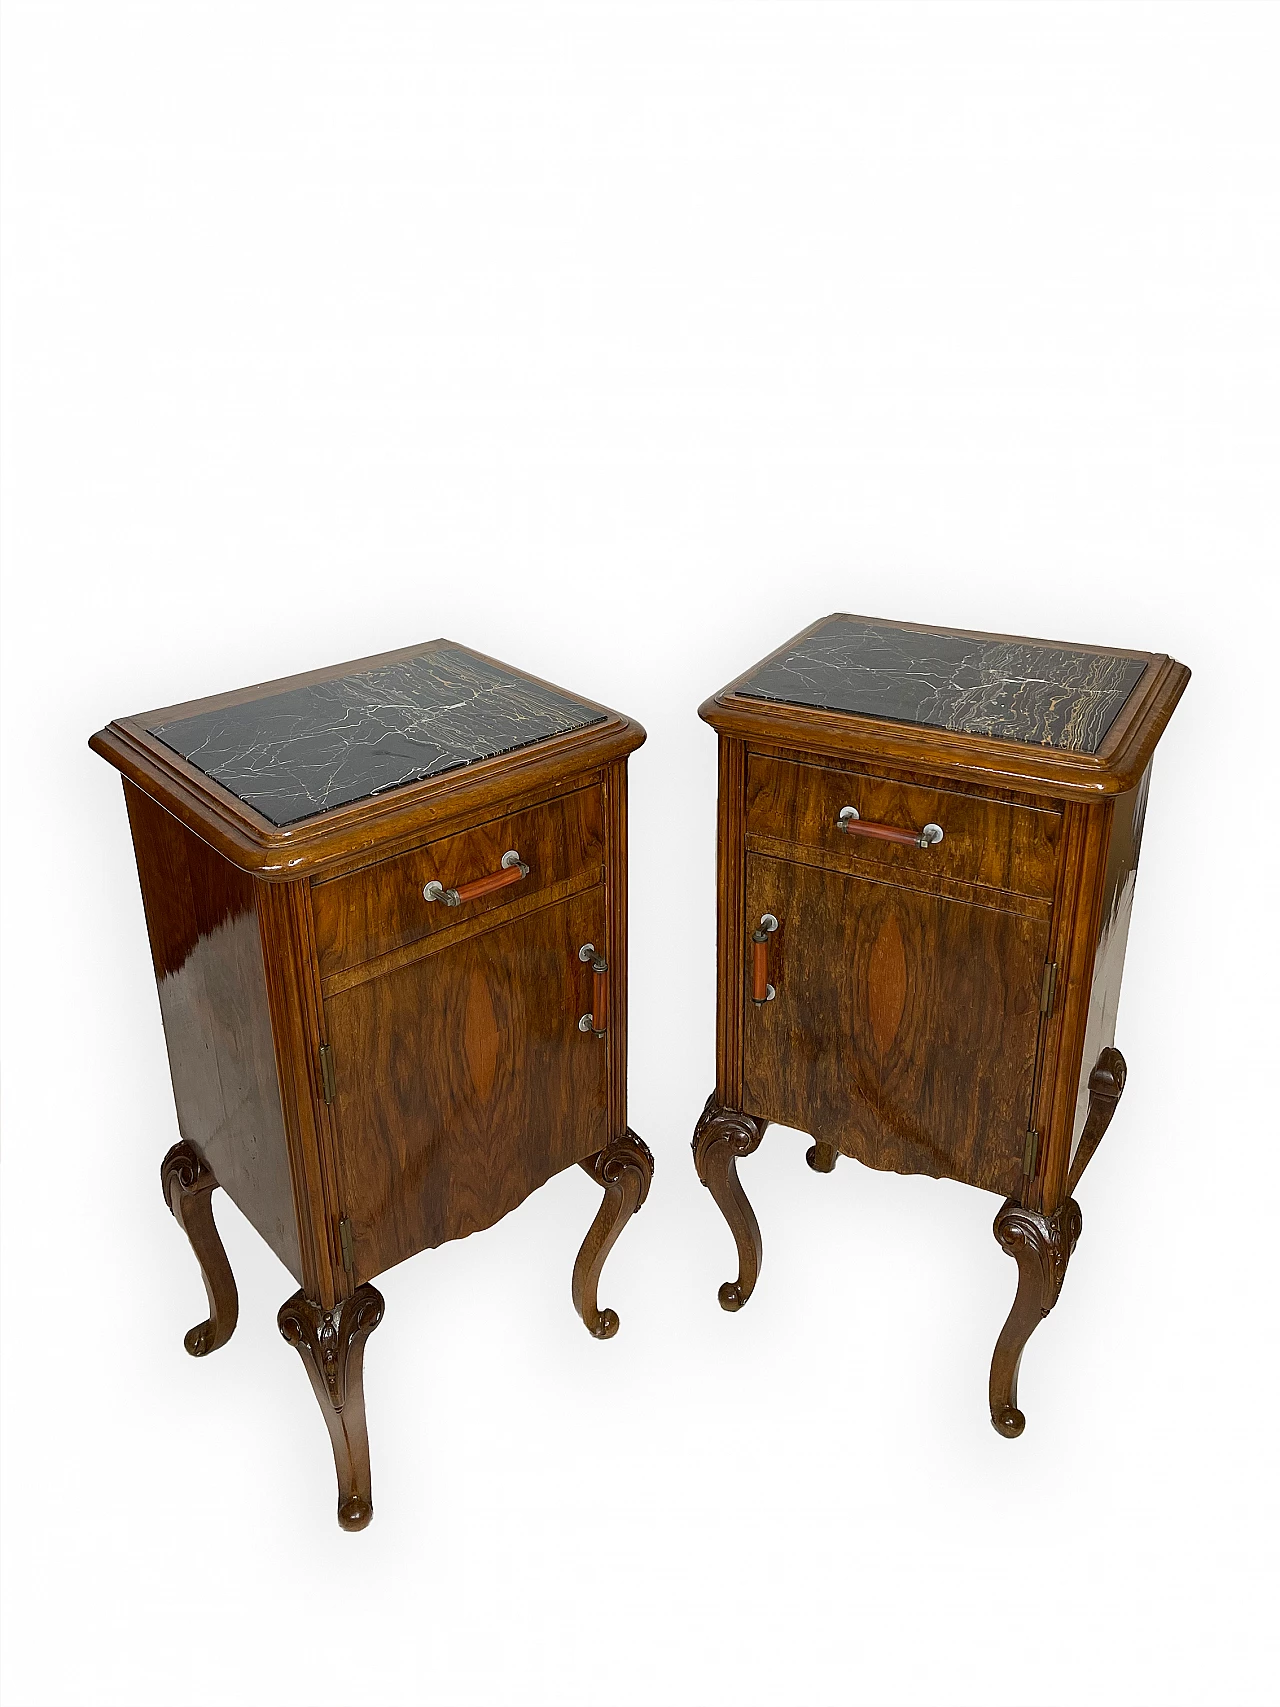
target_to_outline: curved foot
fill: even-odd
[[[192,1357],[203,1357],[228,1342],[238,1321],[238,1296],[234,1278],[213,1217],[211,1198],[218,1181],[196,1151],[184,1141],[173,1146],[166,1154],[161,1165],[161,1183],[166,1203],[187,1235],[201,1270],[209,1306],[209,1319],[190,1329],[184,1337],[185,1348]]]
[[[768,1124],[718,1104],[712,1094],[695,1129],[692,1145],[696,1169],[703,1184],[709,1188],[735,1239],[740,1270],[736,1281],[723,1283],[717,1295],[722,1308],[732,1313],[742,1308],[754,1290],[762,1261],[762,1245],[758,1222],[738,1178],[736,1161],[758,1148]]]
[[[338,1484],[338,1523],[343,1530],[356,1531],[366,1528],[372,1517],[370,1460],[363,1388],[363,1361],[365,1342],[383,1318],[384,1300],[376,1288],[365,1282],[330,1311],[310,1301],[300,1290],[281,1307],[277,1320],[282,1337],[299,1351],[330,1432]]]
[[[995,1218],[994,1232],[998,1242],[1018,1263],[1018,1287],[1014,1302],[996,1345],[990,1372],[989,1399],[992,1425],[1005,1438],[1017,1438],[1025,1429],[1025,1417],[1017,1405],[1017,1380],[1022,1353],[1032,1332],[1057,1303],[1071,1254],[1079,1238],[1082,1223],[1079,1207],[1070,1197],[1050,1217],[1007,1200]]]
[[[840,1153],[836,1147],[816,1139],[805,1155],[807,1164],[813,1171],[826,1174],[833,1171]]]
[[[571,1286],[573,1305],[591,1334],[598,1339],[609,1339],[618,1331],[619,1317],[613,1309],[600,1310],[596,1294],[603,1265],[625,1225],[646,1199],[653,1172],[653,1157],[644,1141],[629,1130],[580,1165],[604,1188],[605,1196],[575,1261]]]

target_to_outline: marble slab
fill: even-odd
[[[1065,650],[1016,639],[976,639],[939,632],[925,633],[836,616],[769,661],[734,690],[738,695],[944,728],[953,731],[1094,754],[1146,667],[1143,660],[1084,650]]]
[[[605,721],[606,714],[573,697],[487,661],[459,646],[444,646],[413,658],[149,727],[150,733],[277,826],[285,826],[339,807]]]

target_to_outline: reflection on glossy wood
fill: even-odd
[[[192,1146],[184,1142],[174,1145],[164,1157],[161,1167],[161,1185],[167,1206],[187,1234],[201,1271],[209,1307],[208,1319],[189,1330],[184,1337],[185,1348],[192,1357],[202,1357],[224,1345],[232,1335],[238,1320],[238,1297],[234,1278],[212,1214],[211,1196],[218,1182]]]
[[[751,855],[746,860],[746,919],[768,909],[779,918],[781,947],[772,960],[776,999],[763,1008],[745,1008],[744,1106],[752,1114],[809,1132],[875,1168],[950,1177],[1010,1195],[1021,1183],[1039,1024],[1039,1000],[1048,936],[1046,927],[1017,915]]]
[[[195,1146],[227,1194],[295,1276],[301,1277],[301,1259],[253,880],[216,854],[161,807],[127,782],[125,788],[182,1138]]]
[[[616,1333],[620,1322],[615,1310],[598,1308],[598,1283],[605,1260],[632,1215],[645,1203],[653,1171],[653,1157],[646,1144],[629,1130],[591,1158],[583,1160],[581,1165],[604,1189],[605,1197],[581,1248],[573,1269],[571,1292],[574,1307],[595,1339],[608,1339]]]
[[[363,1386],[364,1347],[369,1336],[382,1320],[385,1302],[376,1288],[365,1283],[336,1307],[328,1310],[310,1300],[299,1290],[278,1311],[278,1327],[285,1340],[299,1351],[331,1437],[338,1488],[338,1523],[346,1531],[365,1529],[372,1517],[370,1458]]]

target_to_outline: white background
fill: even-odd
[[[7,566],[6,1669],[9,1704],[387,1704],[1236,1704],[1275,1700],[1275,989],[1278,10],[1267,5],[542,7],[39,3],[5,15],[5,553]],[[605,1269],[620,1336],[595,1344],[569,1308],[569,1267],[598,1195],[575,1169],[493,1230],[392,1270],[366,1364],[377,1518],[361,1536],[338,1532],[328,1436],[274,1312],[295,1284],[227,1202],[217,1209],[241,1290],[241,1325],[227,1349],[196,1363],[180,1341],[204,1308],[194,1261],[161,1202],[156,1167],[177,1131],[119,780],[84,744],[110,717],[433,637],[443,633],[637,715],[650,739],[632,761],[632,1120],[658,1158],[652,1195]],[[716,1307],[733,1247],[689,1160],[688,1135],[713,1079],[714,737],[694,716],[701,699],[803,625],[832,610],[1172,652],[1195,672],[1157,758],[1118,1038],[1132,1069],[1122,1110],[1081,1189],[1085,1229],[1061,1301],[1023,1360],[1024,1438],[1000,1440],[986,1420],[986,1367],[1016,1276],[989,1232],[996,1199],[950,1183],[804,1166],[806,1139],[775,1129],[743,1171],[766,1239],[759,1290],[737,1318]]]

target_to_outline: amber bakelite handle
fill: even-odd
[[[606,1035],[608,1012],[608,965],[604,956],[597,951],[593,943],[588,942],[579,949],[578,956],[581,961],[590,964],[593,975],[592,1000],[592,1010],[580,1017],[578,1024],[581,1031],[591,1031],[598,1039]]]
[[[752,1000],[760,1006],[773,999],[775,992],[768,978],[769,965],[768,960],[769,937],[778,927],[778,922],[772,914],[764,914],[759,926],[752,934]]]
[[[423,895],[428,902],[440,900],[447,906],[457,906],[519,882],[529,874],[530,867],[521,860],[517,851],[510,850],[503,856],[501,869],[453,888],[446,888],[438,881],[429,882],[424,888]]]
[[[854,807],[842,808],[835,827],[846,834],[864,836],[901,845],[927,849],[936,845],[944,839],[944,833],[941,827],[934,823],[926,824],[920,832],[876,822],[862,820]]]

